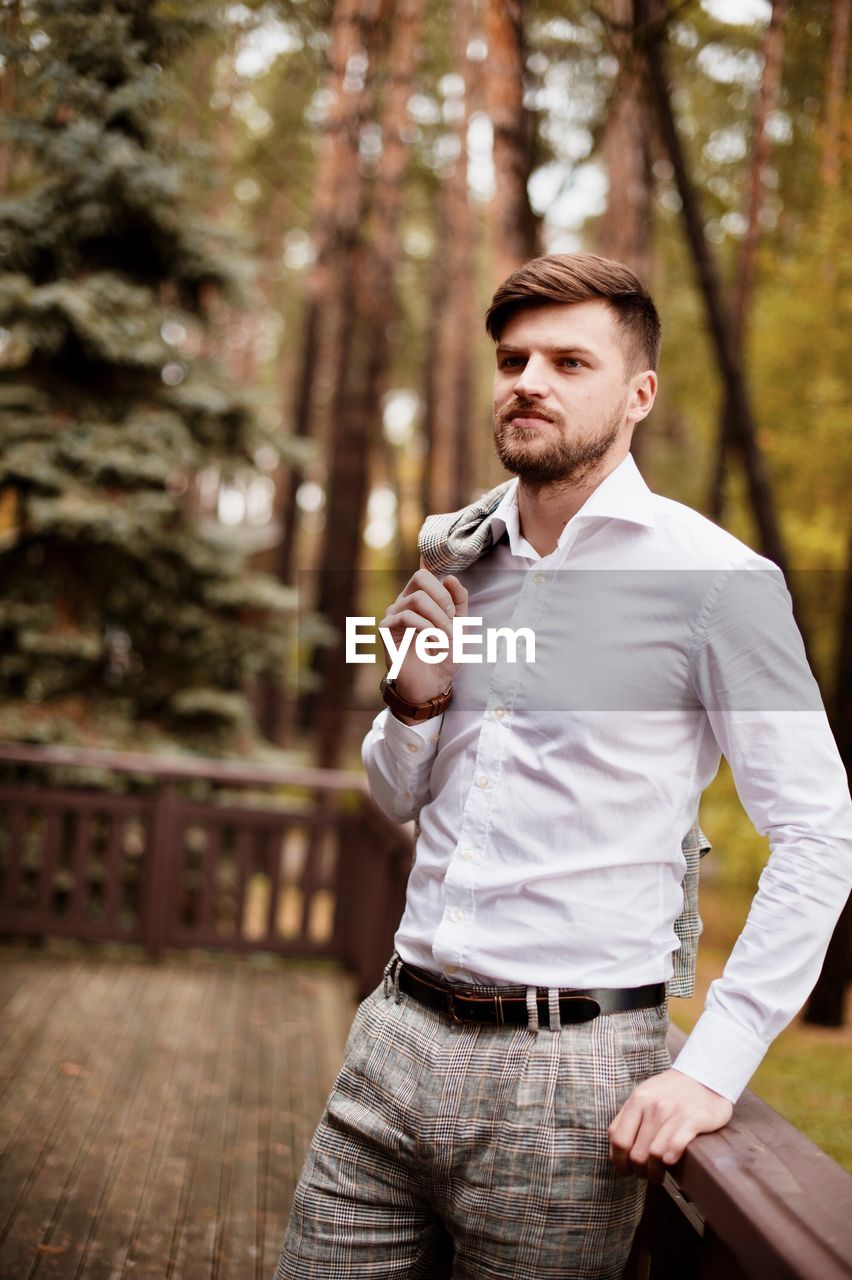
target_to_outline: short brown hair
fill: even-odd
[[[608,305],[628,339],[625,360],[629,374],[648,368],[656,369],[659,356],[661,325],[654,302],[638,276],[627,266],[617,261],[586,253],[547,255],[530,260],[508,277],[497,289],[486,314],[485,325],[488,333],[497,343],[509,318],[523,308],[550,303],[570,304],[600,299]]]

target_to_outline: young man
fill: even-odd
[[[696,512],[649,492],[628,452],[633,431],[655,401],[659,322],[651,297],[627,267],[589,255],[554,255],[531,261],[500,286],[486,323],[496,345],[493,441],[502,463],[516,477],[461,514],[427,520],[421,536],[422,564],[382,620],[398,646],[407,627],[450,637],[460,616],[535,634],[535,662],[511,661],[507,648],[491,665],[422,660],[411,646],[363,748],[375,800],[397,821],[418,817],[420,829],[405,909],[384,983],[359,1007],[343,1066],[305,1162],[276,1278],[403,1278],[617,1280],[641,1211],[645,1176],[658,1180],[697,1134],[720,1128],[772,1039],[793,1016],[813,985],[850,881],[852,814],[846,780],[777,570]],[[675,926],[684,904],[682,842],[702,791],[716,773],[721,751],[729,759],[743,804],[773,850],[743,932],[674,1068],[667,1055],[665,988],[679,944]]]

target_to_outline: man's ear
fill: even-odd
[[[628,421],[635,424],[647,417],[653,407],[658,387],[658,381],[656,373],[652,370],[647,370],[631,379],[633,389],[628,403],[627,416]]]

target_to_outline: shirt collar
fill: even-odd
[[[605,478],[589,496],[579,511],[567,523],[560,538],[560,543],[568,527],[576,521],[595,519],[616,519],[652,528],[655,523],[653,496],[641,475],[630,453]],[[507,532],[512,553],[519,554],[522,541],[527,546],[521,534],[517,499],[518,482],[517,477],[511,484],[490,518],[492,536],[494,544]]]

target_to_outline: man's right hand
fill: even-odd
[[[425,702],[443,692],[449,685],[458,667],[451,659],[452,618],[467,615],[468,593],[457,577],[448,575],[443,582],[421,564],[394,602],[390,605],[378,626],[389,629],[395,643],[399,645],[408,627],[421,631],[427,628],[437,628],[448,637],[451,652],[445,660],[437,664],[424,663],[415,653],[413,643],[409,648],[396,681],[396,689],[403,698],[414,703]],[[386,663],[390,666],[390,656],[386,653]]]

